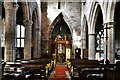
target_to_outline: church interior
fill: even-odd
[[[120,80],[120,36],[119,38],[120,30],[120,0],[1,0],[0,3],[0,79],[3,80]]]

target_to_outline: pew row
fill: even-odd
[[[120,80],[120,78],[117,76],[120,76],[120,71],[117,71],[119,70],[120,70],[120,69],[120,65],[118,68],[119,68],[118,70],[116,70],[117,68],[116,69],[116,64],[104,64],[100,62],[102,61],[93,60],[89,60],[75,59],[70,59],[72,60],[68,60],[67,63],[66,61],[68,69],[73,80],[76,80],[74,79],[79,80]]]
[[[47,79],[51,72],[54,67],[54,60],[50,59],[38,59],[36,60],[24,60],[19,63],[13,62],[6,63],[5,68],[4,66],[3,80],[31,80],[31,79],[33,80],[44,79],[42,80]]]

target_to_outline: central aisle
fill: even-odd
[[[69,74],[69,72],[66,65],[56,65],[56,66],[53,70],[50,76],[49,80],[71,80],[71,78]]]

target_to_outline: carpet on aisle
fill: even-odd
[[[57,65],[53,70],[50,76],[49,80],[71,80],[70,76],[69,75],[69,70],[68,72],[67,66],[63,65]]]

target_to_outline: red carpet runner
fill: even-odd
[[[58,65],[60,66],[57,65],[52,72],[51,77],[50,75],[50,80],[71,80],[66,73],[68,73],[68,70],[66,66],[64,65]]]

